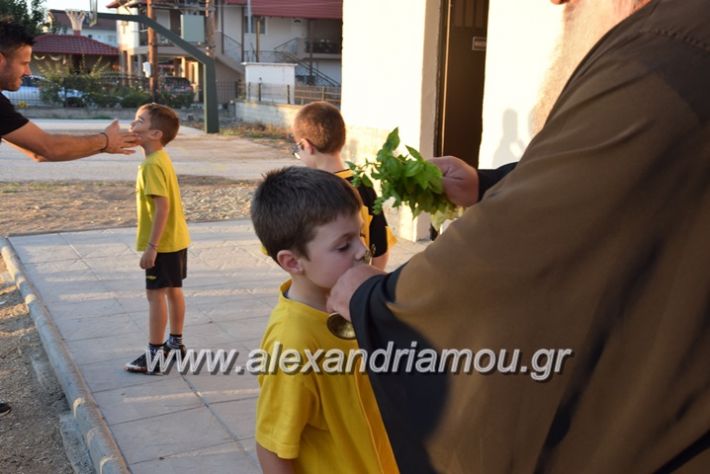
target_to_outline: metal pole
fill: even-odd
[[[307,36],[308,34],[307,45],[310,53],[309,56],[309,79],[308,81],[309,85],[315,85],[314,73],[313,62],[313,45],[312,28],[312,24],[313,20],[308,18]]]
[[[208,56],[201,50],[188,42],[162,25],[144,15],[135,15],[104,13],[99,12],[97,15],[99,19],[107,19],[117,21],[137,22],[145,26],[153,28],[162,35],[175,44],[204,65],[204,72],[205,82],[203,87],[204,91],[203,95],[205,114],[205,131],[208,133],[217,133],[219,129],[217,96],[216,91],[216,78],[214,60]]]
[[[256,26],[256,62],[260,62],[259,56],[260,56],[260,21],[261,17],[257,17]]]
[[[204,109],[205,131],[208,133],[215,133],[219,132],[219,118],[217,102],[216,77],[215,61],[210,61],[203,64],[204,73],[203,80],[204,88],[203,86],[204,101],[205,105]]]
[[[251,34],[252,32],[252,1],[248,0],[247,5],[247,33]]]

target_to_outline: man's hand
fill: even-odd
[[[342,315],[345,319],[350,320],[349,306],[351,298],[357,289],[367,280],[371,277],[377,275],[384,275],[386,273],[366,264],[361,264],[355,266],[344,273],[338,280],[335,285],[331,290],[326,305],[328,312],[336,312]]]
[[[443,185],[444,191],[448,199],[453,203],[459,206],[468,207],[474,204],[478,201],[479,182],[478,174],[476,170],[461,159],[451,156],[432,158],[430,161],[442,171],[443,177]]]
[[[133,154],[136,150],[129,149],[138,145],[137,137],[135,134],[121,130],[119,126],[118,120],[114,120],[111,124],[104,129],[108,140],[106,148],[103,152],[118,154]]]
[[[143,253],[141,257],[139,265],[141,269],[147,269],[155,267],[155,262],[157,254],[157,250],[149,246]]]

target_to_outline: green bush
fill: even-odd
[[[125,88],[121,91],[122,93],[120,99],[120,105],[125,108],[136,108],[144,104],[151,102],[150,94],[141,90],[132,88]]]
[[[86,94],[86,101],[91,104],[101,108],[107,108],[114,107],[119,104],[121,98],[113,94],[102,91],[99,92],[90,92]]]

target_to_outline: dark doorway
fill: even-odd
[[[479,149],[481,138],[486,46],[489,0],[442,0],[442,36],[440,60],[439,107],[436,150],[439,155],[451,155],[456,156],[477,167]]]

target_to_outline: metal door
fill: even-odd
[[[477,165],[482,131],[482,115],[485,69],[485,61],[489,0],[443,0],[440,85],[439,86],[439,108],[436,152],[440,155],[454,155],[473,165]]]

